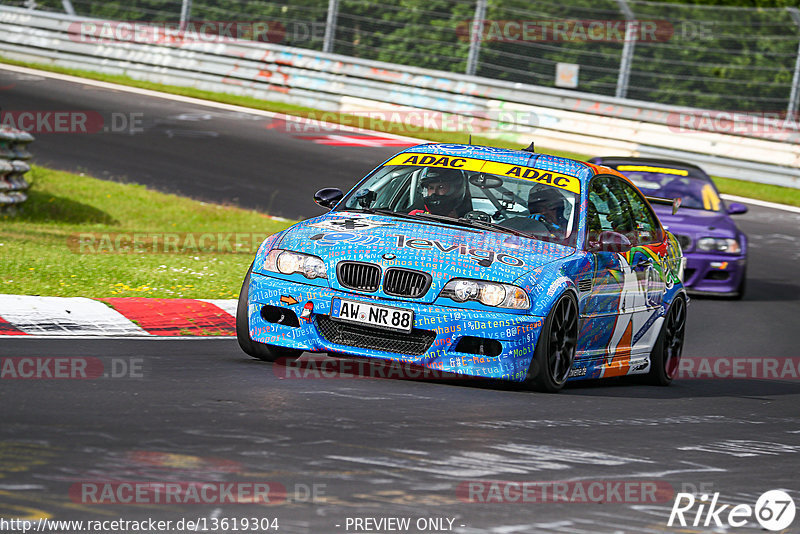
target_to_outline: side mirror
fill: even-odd
[[[682,204],[682,197],[677,197],[672,199],[660,197],[650,196],[645,196],[645,198],[652,204],[672,205],[672,215],[675,215]]]
[[[314,198],[315,203],[324,208],[329,209],[334,208],[343,197],[344,195],[340,189],[336,188],[323,188],[315,193]]]
[[[742,214],[747,213],[748,209],[746,205],[738,203],[732,203],[727,206],[727,213],[732,215],[737,214]]]
[[[682,204],[682,199],[681,197],[677,197],[673,199],[672,206],[672,215],[676,215],[677,212]]]
[[[590,241],[589,250],[592,252],[601,252],[624,253],[630,251],[632,248],[632,244],[628,238],[623,234],[612,231],[604,231],[599,234],[597,241]]]

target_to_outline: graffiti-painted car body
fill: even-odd
[[[600,164],[617,170],[633,181],[644,194],[668,198],[682,198],[681,210],[673,214],[670,207],[656,204],[654,208],[662,223],[680,242],[686,259],[685,278],[684,284],[690,293],[742,298],[745,292],[747,259],[747,237],[737,226],[730,215],[744,213],[748,210],[745,205],[735,203],[727,204],[722,200],[714,183],[702,169],[692,164],[677,161],[646,158],[603,158],[592,158],[590,162]]]
[[[397,361],[451,373],[515,381],[537,380],[537,352],[547,351],[540,363],[553,366],[554,380],[538,388],[555,392],[565,381],[652,373],[651,358],[672,304],[679,300],[685,310],[680,246],[673,236],[663,230],[648,203],[623,175],[604,167],[538,153],[466,145],[428,144],[406,149],[374,170],[325,215],[306,220],[264,240],[243,286],[237,323],[240,345],[253,356],[271,360],[282,354],[297,355],[299,351],[323,352]],[[423,213],[414,183],[442,168],[456,169],[468,182],[469,213],[457,219]],[[544,189],[555,191],[567,199],[562,213],[569,221],[554,230],[540,222],[528,201]],[[269,348],[258,354],[252,344]],[[564,316],[560,328],[555,309]],[[677,325],[682,343],[682,321]]]

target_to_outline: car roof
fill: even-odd
[[[710,181],[708,174],[700,167],[691,163],[676,160],[642,157],[621,157],[595,157],[588,160],[589,162],[609,167],[616,170],[620,165],[633,165],[647,167],[660,167],[669,169],[682,170],[687,171],[689,177],[702,179]]]
[[[613,174],[631,181],[616,170],[569,158],[521,150],[472,145],[437,143],[430,143],[413,146],[397,154],[427,154],[484,160],[504,163],[564,174],[578,179],[581,183],[581,190],[584,190],[591,178],[598,174]]]

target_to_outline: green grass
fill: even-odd
[[[150,190],[141,185],[117,183],[34,166],[28,176],[33,183],[28,201],[17,215],[0,215],[0,293],[54,296],[204,298],[236,298],[243,278],[261,239],[292,224],[270,219],[267,215],[234,207],[207,203]],[[175,246],[164,252],[164,248],[140,246],[140,252],[120,252],[116,247],[116,236],[123,236],[122,246],[128,246],[134,233],[158,237],[160,243],[166,235],[176,239]],[[215,252],[212,243],[218,234],[223,243],[238,244],[237,253]],[[212,235],[204,243],[207,248],[195,247],[183,236],[188,233]],[[111,237],[106,247],[101,246],[103,236]],[[83,233],[83,247],[78,240]]]
[[[717,177],[713,177],[713,179],[719,189],[723,193],[784,204],[795,206],[800,206],[800,189],[790,188],[766,184],[762,184],[727,178]]]

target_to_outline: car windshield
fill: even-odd
[[[617,169],[627,177],[646,195],[667,198],[681,198],[681,207],[711,211],[719,211],[721,207],[721,201],[713,185],[708,180],[673,174],[654,172],[632,171]]]
[[[579,212],[578,195],[568,190],[527,179],[465,170],[428,166],[388,165],[378,169],[346,197],[336,210],[365,210],[444,222],[452,220],[454,224],[468,224],[487,229],[493,225],[499,232],[504,230],[547,241],[575,246]]]

